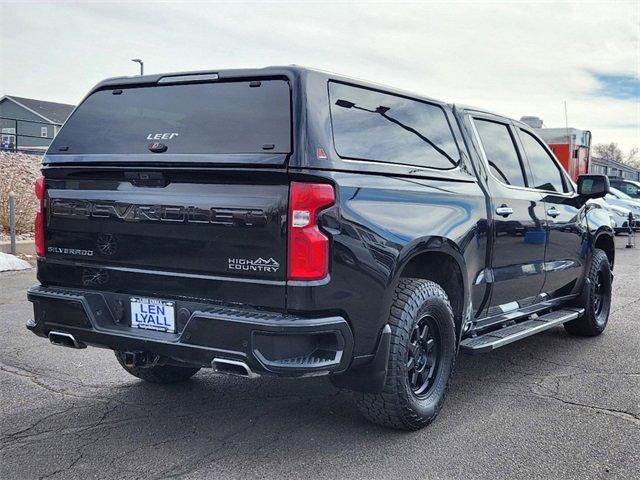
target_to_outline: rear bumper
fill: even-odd
[[[27,328],[39,336],[47,337],[51,331],[71,334],[76,341],[83,344],[132,352],[145,351],[183,363],[210,368],[214,359],[222,358],[246,363],[253,372],[287,376],[302,376],[344,372],[351,363],[353,348],[353,336],[348,323],[341,317],[311,318],[176,300],[176,334],[130,328],[129,301],[130,295],[65,288],[35,286],[28,291],[28,298],[34,305],[34,320],[27,323]]]

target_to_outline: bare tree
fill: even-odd
[[[605,144],[598,144],[593,147],[593,156],[599,158],[621,162],[624,160],[624,155],[622,151],[619,147],[617,143],[612,142]]]
[[[638,147],[631,148],[626,156],[617,143],[612,142],[605,144],[598,144],[593,147],[593,157],[602,158],[606,160],[612,160],[623,163],[636,168],[640,168],[640,152]]]
[[[640,153],[638,147],[634,147],[629,150],[629,152],[623,162],[633,167],[640,169]]]

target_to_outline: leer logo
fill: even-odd
[[[172,133],[152,133],[148,134],[147,139],[148,140],[170,140],[174,138],[175,137],[179,136],[179,133],[174,132]]]
[[[261,257],[255,260],[236,258],[228,258],[228,268],[232,270],[255,271],[269,273],[276,273],[280,266],[279,263],[271,257],[267,261]]]

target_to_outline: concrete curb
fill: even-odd
[[[16,253],[21,254],[31,255],[35,255],[35,247],[34,240],[20,240],[16,242]],[[6,241],[2,241],[0,244],[0,252],[5,253],[10,253],[11,246],[10,242]]]

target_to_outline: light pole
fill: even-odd
[[[139,63],[140,67],[140,75],[144,75],[144,62],[140,59],[133,59],[130,61],[137,63]]]

